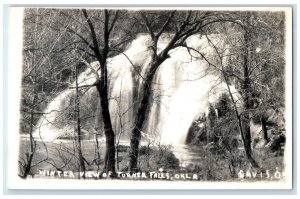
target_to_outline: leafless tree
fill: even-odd
[[[276,31],[284,29],[280,21],[276,23],[274,19],[282,17],[282,13],[272,13],[264,12],[260,13],[252,12],[229,12],[222,15],[220,19],[224,19],[223,21],[216,23],[211,27],[206,30],[206,37],[210,45],[216,53],[219,64],[215,64],[210,60],[206,58],[204,54],[187,46],[185,46],[189,49],[199,53],[209,64],[213,68],[220,72],[223,79],[227,86],[228,93],[233,104],[235,114],[247,157],[253,167],[260,167],[253,157],[251,141],[252,142],[250,127],[250,122],[257,116],[261,118],[262,130],[264,135],[264,139],[268,142],[268,138],[265,120],[264,112],[269,105],[270,96],[266,97],[265,93],[266,89],[261,89],[273,87],[265,80],[277,80],[279,75],[282,82],[282,73],[272,74],[271,70],[278,71],[278,63],[282,63],[282,55],[277,54],[277,63],[272,60],[270,54],[274,54],[277,50],[282,49],[283,44],[282,35]],[[214,32],[223,35],[223,39],[228,45],[229,52],[223,47],[220,48],[217,44],[213,42],[207,32]],[[236,86],[241,94],[241,99],[234,99],[234,91],[229,87],[232,85]],[[273,36],[278,37],[280,41],[274,42],[276,46],[273,51],[270,48],[270,41]],[[266,74],[266,65],[273,64],[274,68],[269,71],[269,75]],[[244,106],[239,110],[238,105],[241,101]],[[285,105],[278,105],[277,108],[282,107]],[[284,88],[279,90],[283,92]],[[279,96],[279,102],[282,101]]]
[[[170,11],[165,14],[158,15],[157,13],[145,12],[140,12],[140,20],[143,26],[146,27],[147,31],[150,35],[152,41],[151,50],[151,60],[149,68],[144,76],[143,82],[141,86],[139,103],[134,121],[134,127],[131,134],[131,145],[129,169],[133,171],[137,170],[138,150],[141,137],[141,133],[145,120],[150,97],[152,92],[152,87],[153,79],[160,65],[170,57],[168,54],[170,50],[180,46],[184,46],[187,38],[194,34],[199,34],[204,27],[219,21],[216,13],[212,12],[188,11],[177,12],[175,11]],[[164,33],[169,32],[175,32],[170,36],[170,40],[164,48],[160,50],[158,48],[158,42]],[[158,16],[164,16],[164,23],[157,19]]]

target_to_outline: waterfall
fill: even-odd
[[[222,81],[219,74],[213,70],[208,70],[211,66],[196,52],[183,47],[179,47],[170,51],[170,58],[163,62],[156,73],[152,86],[153,91],[146,121],[143,129],[143,133],[155,138],[159,142],[163,144],[183,144],[189,128],[194,119],[199,115],[207,112],[209,105],[217,102],[222,93],[226,92],[226,86]],[[137,107],[136,104],[139,97],[139,90],[143,82],[143,77],[146,73],[151,59],[151,40],[148,34],[140,34],[127,48],[124,52],[107,60],[109,83],[110,112],[114,130],[117,135],[121,135],[121,139],[128,139],[133,126],[133,122]],[[48,140],[52,140],[64,135],[72,133],[74,128],[72,119],[65,117],[67,107],[72,107],[72,99],[74,96],[74,89],[67,89],[55,97],[49,104],[44,112],[48,113],[41,117],[38,123],[34,136]],[[87,114],[92,114],[86,122],[90,125],[82,124],[82,128],[88,131],[92,131],[91,127],[101,127],[101,119],[98,93],[95,88],[91,88],[81,96],[82,112],[82,118]],[[214,64],[218,64],[214,48],[210,46],[206,38],[199,35],[193,35],[186,41],[187,45],[199,51]],[[90,68],[87,69],[79,75],[79,86],[90,85],[95,82],[95,78]],[[165,34],[160,39],[158,43],[158,51],[162,50],[165,45],[169,42],[172,34]],[[219,45],[223,49],[225,45],[220,35],[210,35],[210,39]],[[95,69],[99,64],[95,62],[90,64]]]

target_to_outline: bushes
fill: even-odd
[[[158,167],[161,167],[167,169],[175,169],[173,170],[179,169],[179,161],[174,154],[170,149],[170,147],[166,146],[159,146],[159,149],[157,158],[158,160],[156,162]]]
[[[166,169],[173,170],[179,169],[179,161],[174,154],[171,149],[171,146],[159,145],[158,146],[142,145],[139,149],[139,155],[140,159],[138,163],[139,168],[144,171],[151,171],[159,169],[157,168],[162,168]]]

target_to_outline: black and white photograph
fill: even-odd
[[[43,7],[42,6],[10,8],[10,18],[19,17],[20,24],[16,32],[21,35],[20,45],[15,49],[21,61],[14,65],[20,72],[16,120],[14,122],[15,128],[13,145],[9,145],[9,167],[12,187],[45,188],[48,183],[59,189],[69,188],[74,184],[83,188],[87,185],[94,188],[132,188],[131,183],[136,188],[196,188],[291,189],[292,181],[292,9],[288,7],[191,7],[185,8],[177,7]]]

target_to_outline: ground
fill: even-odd
[[[247,180],[251,181],[256,180],[274,180],[281,179],[284,175],[283,152],[274,152],[263,148],[254,150],[254,156],[261,168],[257,169],[252,168],[244,155],[243,149],[239,149],[235,151],[226,151],[226,149],[207,147],[185,146],[184,150],[180,149],[182,153],[178,155],[179,146],[153,146],[145,144],[140,147],[139,168],[141,172],[145,172],[147,176],[150,176],[150,172],[156,172],[161,175],[156,175],[156,179],[173,180],[170,178],[166,178],[166,175],[175,176],[178,174],[180,180],[189,180],[194,174],[197,175],[197,180],[206,181],[226,181]],[[38,170],[53,171],[72,171],[77,174],[79,166],[76,152],[74,149],[74,141],[56,140],[55,142],[47,143],[43,143],[37,140],[37,149],[33,161],[33,166],[30,173],[37,177],[40,171]],[[104,170],[104,155],[105,143],[100,142],[100,161],[97,157],[95,141],[85,141],[82,142],[83,155],[85,159],[87,171],[96,171],[100,173]],[[127,172],[129,146],[128,143],[121,143],[119,147],[117,162],[117,171],[125,173]],[[20,164],[24,163],[25,155],[24,151],[29,150],[29,142],[23,139],[20,143]],[[22,168],[19,172],[22,173]]]

